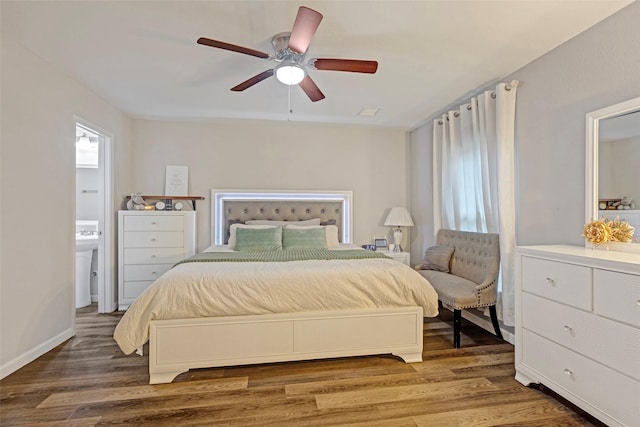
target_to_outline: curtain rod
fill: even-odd
[[[505,87],[505,91],[509,91],[513,88],[518,86],[519,82],[518,80],[512,80],[511,82],[506,84]],[[472,109],[471,102],[470,100],[470,102],[465,104],[465,103],[461,104],[461,106],[466,105],[468,111]],[[496,91],[494,90],[495,91],[491,91],[491,96],[494,100],[496,97]],[[460,113],[457,111],[454,112],[454,117],[459,117]],[[438,125],[442,125],[443,123],[442,119],[441,119],[437,121]],[[474,98],[476,103],[477,103],[477,97],[472,97],[472,101]],[[446,121],[449,121],[448,115],[447,117]]]

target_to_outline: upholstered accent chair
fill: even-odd
[[[440,229],[436,237],[436,246],[428,249],[422,264],[416,266],[416,270],[430,282],[438,293],[438,298],[444,306],[454,310],[454,329],[453,344],[454,348],[460,348],[460,336],[462,309],[489,307],[491,319],[496,335],[499,339],[503,339],[496,314],[497,288],[497,280],[500,263],[499,234],[493,234]]]

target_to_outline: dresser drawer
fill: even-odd
[[[147,247],[183,247],[184,243],[184,233],[180,231],[130,231],[124,233],[124,241],[123,243],[125,248],[138,247],[142,248]]]
[[[597,314],[635,326],[640,328],[640,275],[634,275],[610,271],[606,270],[594,269],[594,310]]]
[[[124,267],[124,281],[154,281],[165,272],[172,268],[173,264],[126,264]]]
[[[124,265],[135,264],[173,264],[185,258],[183,248],[151,248],[147,249],[133,248],[124,249]]]
[[[183,216],[177,215],[126,215],[124,218],[124,231],[152,231],[156,230],[169,231],[182,231],[184,228],[184,223]]]
[[[525,293],[523,297],[523,328],[527,329],[586,356],[640,381],[640,329],[635,328],[576,309]]]
[[[591,268],[577,265],[529,257],[524,256],[522,260],[522,287],[525,291],[587,310],[591,310],[592,306],[591,279]]]
[[[540,378],[541,382],[555,391],[577,404],[583,404],[587,402],[596,402],[597,409],[613,419],[617,420],[621,425],[632,426],[637,426],[640,419],[640,405],[638,405],[638,396],[640,396],[640,382],[621,374],[528,331],[524,330],[523,335],[523,363],[546,378]],[[567,394],[574,396],[573,400]]]
[[[122,297],[123,302],[131,303],[148,287],[154,282],[152,281],[126,281],[123,285],[124,294]]]

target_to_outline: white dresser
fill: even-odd
[[[572,246],[555,245],[518,247],[516,261],[516,379],[523,384],[541,383],[610,426],[640,426],[640,255]]]
[[[143,291],[161,275],[172,267],[176,262],[195,254],[195,211],[119,211],[118,220],[118,310],[126,310],[142,291]]]

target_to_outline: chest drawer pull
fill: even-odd
[[[637,305],[640,306],[640,300],[639,298],[636,302]]]
[[[568,376],[572,376],[573,374],[573,373],[570,369],[566,368],[564,370],[564,374]]]
[[[564,326],[564,330],[567,332],[572,332],[573,330],[572,326],[565,324]]]
[[[555,283],[554,279],[550,278],[551,277],[546,277],[545,280],[546,283],[552,285],[552,286],[556,284]]]

